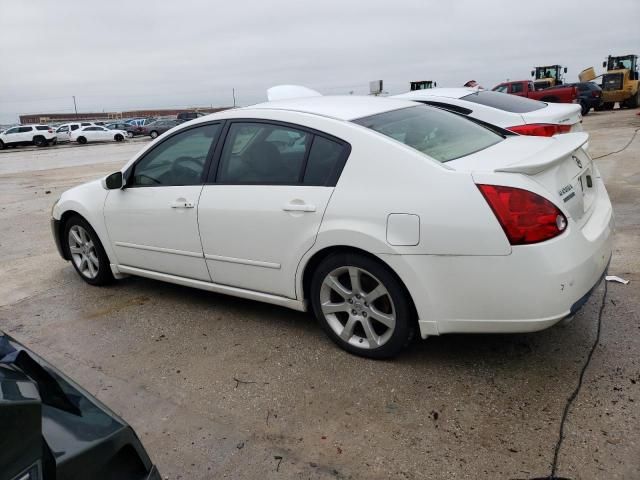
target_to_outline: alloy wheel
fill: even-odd
[[[99,270],[99,261],[95,246],[88,232],[81,225],[74,225],[69,229],[68,240],[69,250],[73,261],[76,267],[81,274],[89,279],[93,279],[97,277]]]
[[[365,349],[374,349],[383,345],[392,337],[396,324],[396,311],[390,293],[382,282],[363,268],[352,266],[344,266],[335,269],[328,274],[323,281],[320,291],[320,307],[327,322],[334,332],[344,341],[358,348]]]

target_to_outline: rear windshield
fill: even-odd
[[[489,147],[503,140],[501,136],[461,116],[436,108],[423,105],[391,111],[355,120],[354,122],[388,136],[409,146],[443,163],[471,154]]]
[[[463,97],[461,99],[474,103],[476,103],[514,113],[526,113],[538,110],[546,107],[546,103],[514,95],[492,91],[478,91]]]

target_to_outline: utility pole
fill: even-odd
[[[76,98],[77,97],[73,96],[74,107],[76,119],[78,118],[78,115],[76,103]]]

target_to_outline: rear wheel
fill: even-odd
[[[0,141],[0,150],[2,150],[6,148],[6,147],[5,143],[1,140]]]
[[[127,133],[128,138],[133,138],[134,136],[133,132],[130,131],[128,132]]]
[[[63,242],[66,242],[65,246],[69,257],[75,269],[83,280],[92,285],[106,285],[114,280],[110,267],[110,263],[102,245],[95,232],[86,220],[79,216],[74,215],[66,222],[64,232]]]
[[[150,132],[150,135],[152,139],[154,139],[158,137],[158,132],[154,130]]]
[[[311,301],[314,312],[322,327],[331,339],[342,348],[356,355],[377,359],[393,357],[408,345],[414,334],[416,325],[409,297],[403,286],[394,274],[382,263],[363,255],[351,254],[334,254],[323,260],[314,273],[311,284]]]
[[[81,136],[77,138],[77,141],[78,143],[83,145],[87,143],[87,139],[85,137]]]
[[[114,138],[116,142],[122,142],[124,139],[124,137],[120,134],[116,134]]]
[[[38,147],[43,147],[47,145],[47,143],[46,139],[42,136],[37,136],[33,138],[33,144]]]

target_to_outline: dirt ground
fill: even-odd
[[[631,281],[629,285],[609,283],[605,298],[602,284],[572,322],[539,333],[515,335],[448,335],[417,342],[395,361],[367,361],[342,352],[326,338],[310,316],[277,307],[138,278],[128,278],[108,288],[94,288],[81,281],[70,266],[57,255],[49,228],[50,207],[55,199],[69,187],[117,170],[143,143],[0,151],[0,327],[67,373],[133,425],[166,479],[258,478],[267,479],[526,479],[549,476],[562,415],[595,338],[599,311],[603,307],[601,337],[565,425],[565,438],[559,453],[557,476],[575,479],[639,479],[640,470],[640,132],[624,151],[597,159],[616,211],[615,253],[609,271]],[[624,148],[640,125],[636,111],[593,112],[583,120],[585,129],[591,133],[590,152],[595,158]]]

